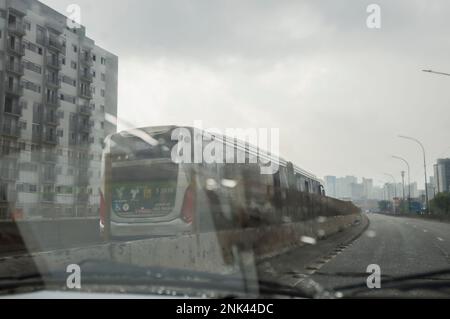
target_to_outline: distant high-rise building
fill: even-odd
[[[336,197],[339,198],[351,198],[352,196],[352,184],[357,184],[357,178],[353,176],[345,176],[347,177],[343,177],[337,178],[336,183]]]
[[[384,200],[389,200],[389,201],[395,198],[398,198],[399,196],[399,192],[398,185],[393,183],[386,183],[384,186]]]
[[[450,190],[450,159],[448,158],[446,159],[438,159],[437,163],[434,166],[434,182],[436,190],[436,193],[449,192]]]
[[[364,198],[364,186],[363,184],[353,183],[351,185],[351,198],[354,200],[359,200]]]
[[[374,186],[372,192],[372,199],[379,200],[384,200],[384,189],[382,187]]]
[[[435,180],[434,176],[430,176],[429,179],[429,183],[427,184],[427,188],[430,200],[434,198],[437,192]]]
[[[411,197],[414,198],[419,198],[420,196],[418,189],[418,185],[417,182],[413,182],[415,183],[411,183],[410,187],[411,191]]]
[[[336,176],[325,176],[324,180],[325,182],[325,189],[327,196],[336,198],[337,197],[336,188],[336,180],[337,182]]]
[[[363,193],[364,198],[369,199],[373,199],[373,179],[362,178],[363,190],[364,195]]]
[[[98,46],[86,34],[85,27],[74,28],[69,27],[65,16],[36,0],[0,0],[0,92],[0,219],[10,217],[12,212],[20,211],[24,218],[85,216],[97,214],[99,203],[98,191],[100,184],[100,160],[105,136],[116,131],[116,123],[108,119],[117,117],[117,91],[118,57]]]

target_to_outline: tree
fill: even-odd
[[[432,209],[433,212],[436,212],[442,214],[450,215],[450,195],[449,191],[444,193],[440,193],[436,195],[434,199],[430,202]]]
[[[378,204],[380,211],[383,212],[390,211],[391,207],[391,205],[390,201],[388,201],[382,200],[384,201],[379,201]]]

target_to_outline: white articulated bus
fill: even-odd
[[[323,196],[323,189],[318,179],[290,163],[238,140],[212,134],[192,128],[182,128],[185,135],[181,140],[193,145],[187,151],[195,153],[192,136],[200,134],[207,142],[201,146],[202,150],[211,142],[219,143],[229,150],[233,150],[233,156],[245,158],[245,163],[231,163],[225,157],[231,154],[223,154],[224,160],[211,163],[202,162],[196,163],[182,162],[173,158],[180,139],[174,133],[181,128],[174,126],[164,126],[129,130],[108,136],[103,156],[100,219],[100,228],[105,237],[169,236],[234,227],[237,223],[241,227],[249,227],[277,223],[283,220],[285,202],[290,190]],[[275,162],[279,165],[273,174],[261,174],[261,168]]]

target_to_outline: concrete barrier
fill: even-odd
[[[99,222],[98,218],[73,218],[71,219],[37,220],[33,221],[0,222],[0,254],[23,251],[34,252],[68,248],[99,243],[101,239],[99,233]]]
[[[216,232],[167,238],[155,238],[119,243],[111,243],[94,245],[87,247],[64,249],[48,252],[35,253],[28,256],[5,257],[0,259],[0,273],[6,273],[12,276],[35,271],[46,272],[47,270],[64,271],[69,264],[80,264],[86,259],[109,260],[143,266],[156,266],[203,271],[218,273],[231,273],[237,270],[241,261],[239,252],[249,252],[256,262],[285,252],[291,248],[306,245],[304,241],[305,237],[316,240],[344,230],[362,218],[360,214],[329,217],[325,219],[273,226],[233,231]]]
[[[242,251],[251,251],[256,260],[261,260],[285,252],[291,248],[308,244],[301,240],[305,237],[318,240],[322,237],[326,237],[344,230],[361,218],[361,214],[329,217],[323,220],[313,220],[304,222],[234,231],[226,231],[184,236],[173,238],[162,238],[147,240],[142,240],[111,245],[111,258],[117,261],[145,266],[157,266],[199,270],[204,271],[228,273],[233,271],[238,265],[233,249],[237,248]]]

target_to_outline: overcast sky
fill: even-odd
[[[371,177],[378,183],[386,181],[385,171],[400,177],[401,163],[389,158],[393,154],[403,156],[410,161],[413,179],[423,184],[423,166],[419,147],[411,142],[397,138],[398,134],[411,135],[424,141],[428,154],[428,172],[432,175],[432,165],[438,157],[450,157],[450,78],[420,72],[427,68],[450,73],[450,4],[449,0],[421,1],[335,1],[196,0],[160,1],[136,0],[119,1],[111,0],[44,0],[46,4],[65,14],[68,4],[78,3],[82,10],[82,24],[86,26],[88,35],[101,46],[119,56],[119,118],[138,126],[170,124],[193,125],[194,120],[202,120],[206,127],[256,127],[279,128],[281,136],[281,155],[321,177],[325,175],[351,175]],[[381,29],[368,29],[366,6],[376,2],[381,8]]]

